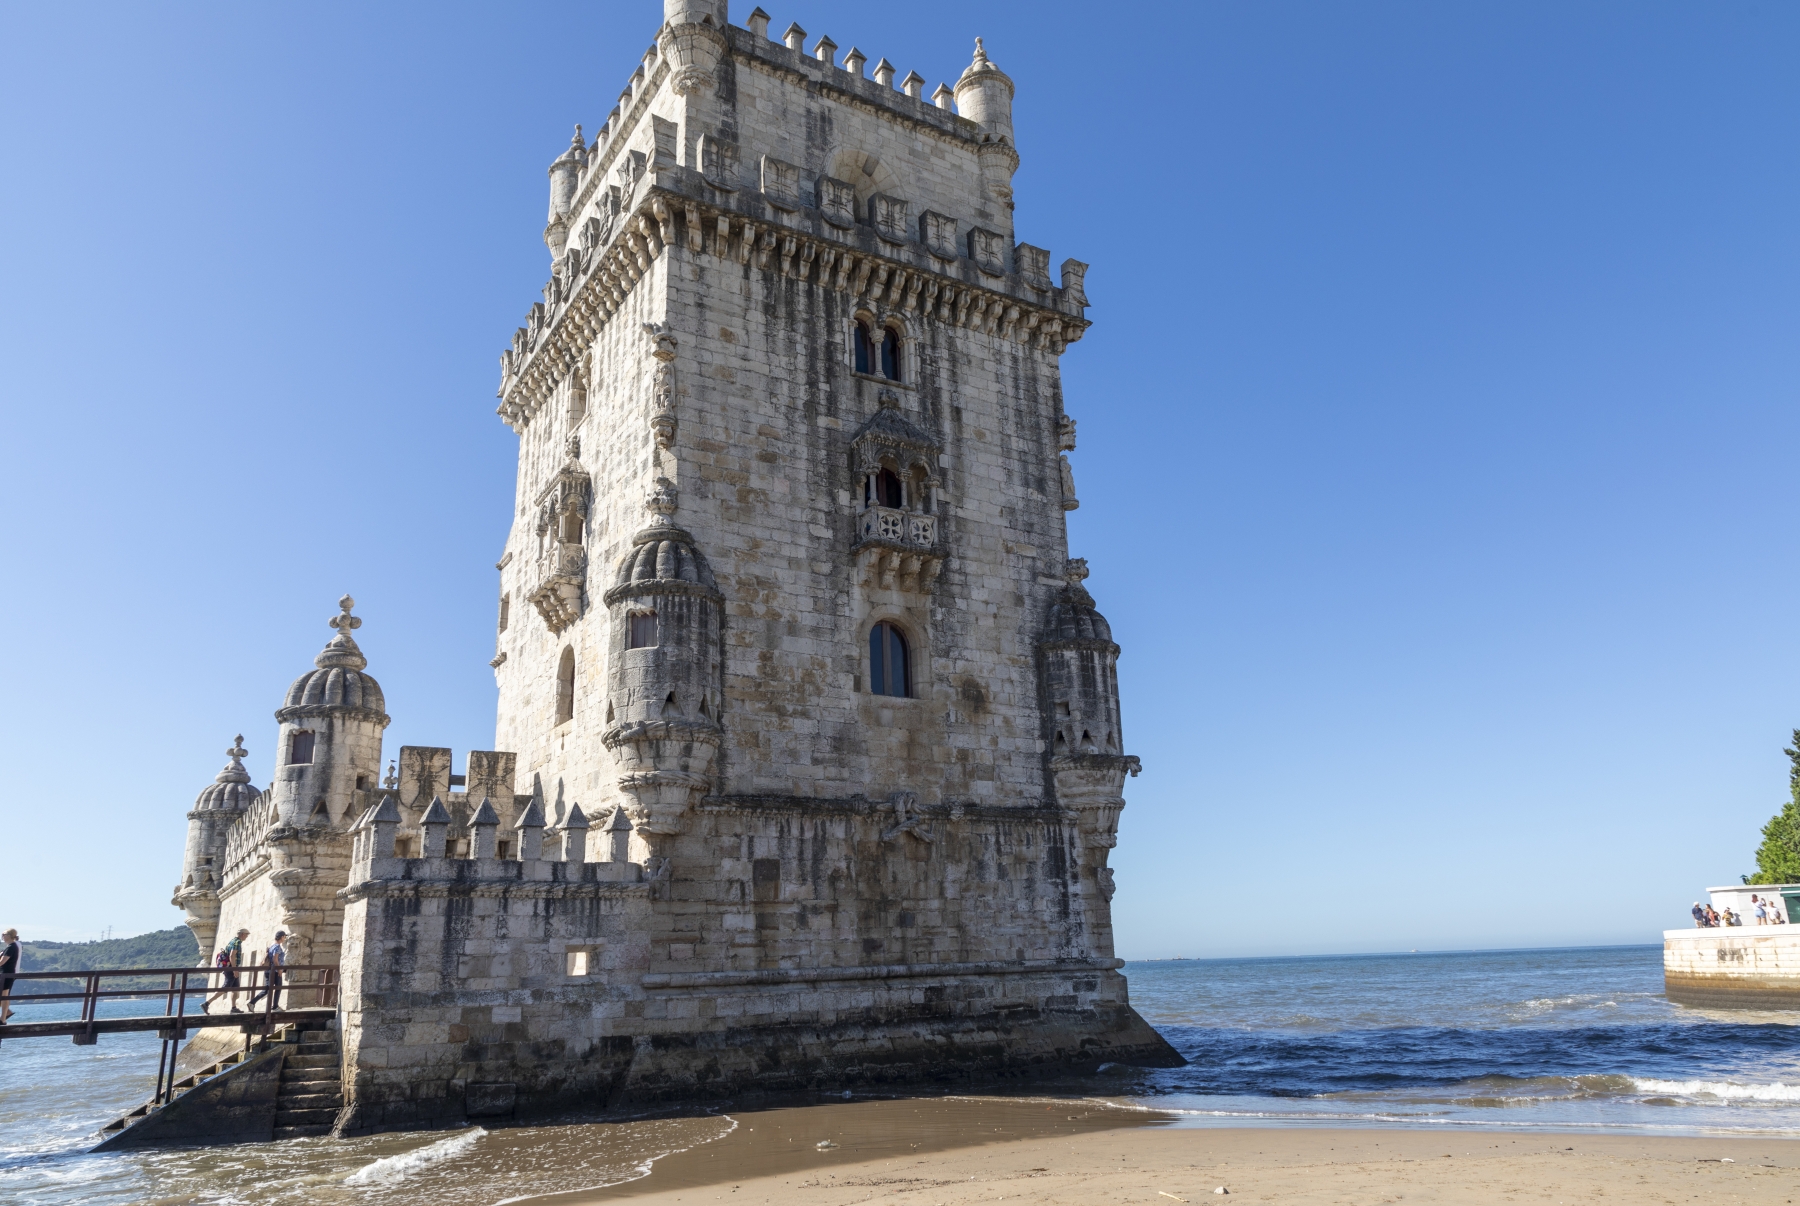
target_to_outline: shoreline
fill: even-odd
[[[656,1160],[647,1176],[611,1187],[523,1199],[546,1206],[632,1202],[637,1206],[728,1202],[788,1205],[886,1202],[946,1206],[1007,1200],[1055,1203],[1213,1201],[1220,1186],[1243,1202],[1383,1202],[1402,1196],[1449,1202],[1590,1199],[1597,1195],[1758,1202],[1800,1200],[1800,1140],[1743,1136],[1666,1136],[1468,1126],[1451,1130],[1349,1126],[1194,1125],[1175,1114],[1075,1098],[948,1096],[813,1103],[724,1112],[738,1124],[727,1135]]]

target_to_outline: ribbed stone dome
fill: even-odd
[[[315,659],[315,669],[297,678],[289,688],[282,707],[276,714],[277,721],[284,721],[299,708],[312,716],[328,710],[360,712],[387,723],[384,695],[377,681],[366,672],[367,661],[350,633],[363,622],[349,613],[355,602],[346,595],[340,602],[341,614],[329,621],[338,632]]]
[[[1091,598],[1079,599],[1072,590],[1052,607],[1047,640],[1095,639],[1109,641],[1113,639],[1108,622],[1094,607]],[[1087,592],[1081,591],[1083,597]]]
[[[240,761],[248,753],[242,746],[243,736],[238,735],[231,749],[227,751],[230,760],[214,781],[199,793],[194,806],[195,810],[210,810],[240,812],[248,808],[259,793],[251,783],[251,777]]]
[[[1066,563],[1065,576],[1068,583],[1051,608],[1044,638],[1045,642],[1088,640],[1113,641],[1110,625],[1095,607],[1093,599],[1083,584],[1089,573],[1085,559],[1071,559]]]
[[[614,590],[641,584],[684,581],[712,592],[716,587],[713,575],[703,556],[695,549],[688,533],[671,525],[655,525],[640,532],[634,538],[634,547],[622,558],[615,577]]]

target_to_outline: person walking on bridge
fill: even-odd
[[[10,1002],[11,992],[15,974],[19,971],[22,955],[22,950],[17,929],[9,928],[0,935],[5,944],[0,949],[0,1024],[4,1024],[12,1016],[13,1010]]]
[[[203,1005],[203,1012],[209,1010],[210,1005],[221,996],[230,993],[230,1012],[238,1012],[237,1000],[240,989],[239,970],[243,963],[243,944],[252,931],[245,928],[239,930],[234,938],[216,954],[215,963],[221,975],[221,987],[210,995]]]
[[[284,941],[287,936],[286,931],[277,931],[271,944],[267,949],[265,957],[265,985],[249,998],[248,1007],[253,1010],[259,999],[266,995],[270,998],[269,1008],[273,1010],[279,1008],[279,999],[282,989],[286,955]]]

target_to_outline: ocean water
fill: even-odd
[[[1661,947],[1648,945],[1493,952],[1139,962],[1126,966],[1133,1005],[1191,1062],[1183,1069],[1147,1071],[1110,1068],[1118,1100],[1178,1112],[1193,1125],[1344,1125],[1632,1130],[1662,1133],[1800,1133],[1800,1013],[1705,1010],[1671,1005],[1663,995]]]
[[[1800,1135],[1800,1014],[1694,1010],[1670,1005],[1662,995],[1660,946],[1502,952],[1133,963],[1127,966],[1133,1003],[1192,1062],[1171,1070],[1105,1069],[1095,1077],[1038,1087],[1132,1110],[1168,1111],[1184,1125],[1481,1127]],[[758,1117],[721,1108],[679,1117],[395,1135],[100,1155],[87,1154],[101,1125],[143,1101],[153,1088],[158,1043],[153,1035],[126,1035],[78,1048],[64,1038],[0,1043],[0,1200],[10,1205],[294,1203],[371,1206],[428,1201],[437,1206],[481,1206],[626,1182],[647,1175],[658,1159],[714,1142]],[[21,1020],[52,1016],[54,1005],[24,1005]]]

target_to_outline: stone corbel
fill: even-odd
[[[685,220],[687,236],[687,246],[689,251],[696,254],[700,253],[703,248],[703,230],[697,205],[690,203],[685,206]]]

